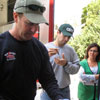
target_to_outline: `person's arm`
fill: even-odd
[[[70,74],[76,74],[79,70],[80,66],[79,61],[79,59],[75,51],[73,49],[73,58],[72,56],[71,61],[67,62],[65,66],[64,67],[65,71]]]
[[[97,79],[96,80],[97,76],[97,73],[96,75],[92,74],[85,74],[83,67],[81,67],[79,71],[79,76],[80,80],[84,83],[84,82],[87,83],[91,82],[94,83]]]

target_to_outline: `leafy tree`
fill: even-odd
[[[96,1],[92,1],[89,5],[88,3],[87,7],[83,8],[83,13],[81,19],[81,23],[85,25],[82,27],[82,33],[76,36],[72,39],[71,40],[70,42],[69,40],[69,44],[73,46],[77,53],[81,61],[84,57],[85,53],[85,52],[89,44],[94,43],[94,42],[100,44],[100,5],[99,7],[100,3],[100,0],[94,0]]]

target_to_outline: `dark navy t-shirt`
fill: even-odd
[[[58,90],[57,82],[54,76],[54,75],[49,59],[48,53],[44,45],[36,39],[34,37],[30,40],[26,41],[20,41],[16,40],[8,31],[0,35],[0,95],[5,97],[8,100],[34,100],[34,99],[36,92],[36,80],[38,79],[42,85],[42,86],[47,92],[51,97],[54,100],[58,100],[58,98],[61,98],[61,94]]]

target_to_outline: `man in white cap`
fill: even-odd
[[[34,98],[36,94],[36,80],[38,79],[40,83],[41,83],[43,88],[47,91],[48,95],[53,99],[51,100],[58,100],[62,98],[63,98],[61,93],[59,91],[56,79],[55,79],[54,75],[49,59],[48,53],[44,45],[36,39],[33,36],[37,29],[39,24],[42,23],[47,23],[44,17],[43,16],[43,12],[45,11],[45,7],[37,0],[17,0],[14,7],[14,11],[13,16],[15,24],[14,25],[12,29],[1,34],[0,37],[0,100],[34,100]]]

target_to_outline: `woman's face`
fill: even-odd
[[[89,49],[88,54],[88,58],[92,59],[96,59],[96,58],[98,55],[98,48],[97,47],[93,47]]]

